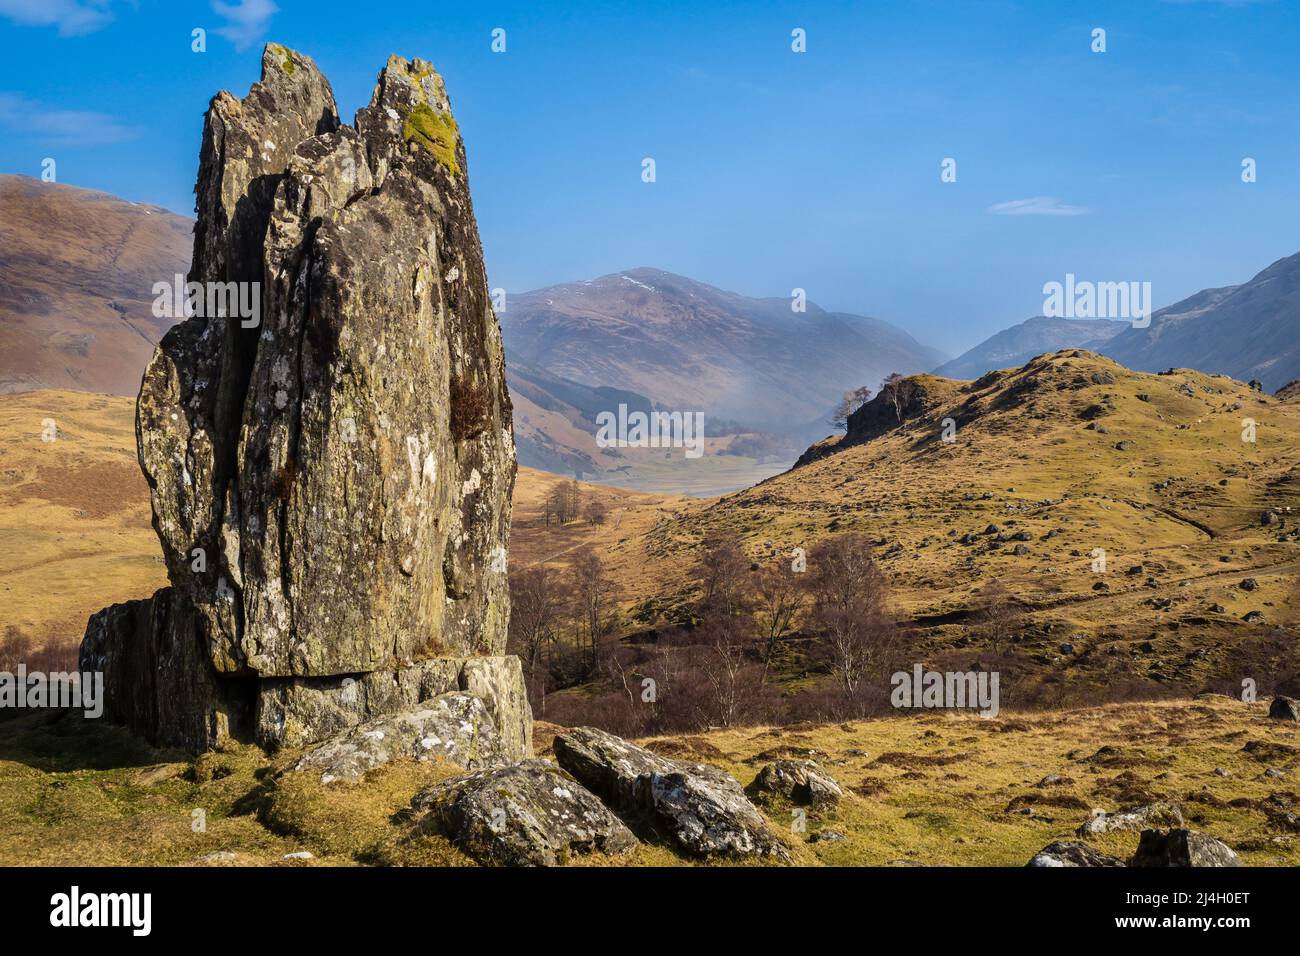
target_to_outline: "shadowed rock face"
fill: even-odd
[[[259,323],[244,315],[193,315],[161,341],[143,379],[136,413],[139,452],[174,593],[168,621],[195,629],[209,668],[221,684],[283,704],[285,680],[308,680],[317,692],[377,671],[393,674],[433,658],[464,659],[503,653],[509,614],[505,559],[515,458],[499,328],[491,307],[466,175],[465,153],[441,79],[427,62],[390,57],[354,127],[340,125],[330,86],[309,58],[272,43],[263,54],[262,78],[242,101],[224,92],[214,97],[206,118],[200,158],[192,283],[258,283]],[[253,719],[260,740],[279,744],[278,728],[304,726],[281,713],[276,720]],[[177,736],[160,726],[159,739]]]

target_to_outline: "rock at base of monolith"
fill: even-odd
[[[569,856],[597,851],[613,855],[631,850],[638,842],[630,830],[587,789],[567,777],[546,760],[531,760],[505,768],[486,770],[431,786],[417,793],[410,806],[419,831],[446,834],[456,846],[480,862],[514,866],[551,866],[564,863]]]
[[[294,771],[319,773],[321,784],[356,780],[370,770],[396,759],[412,759],[420,762],[441,759],[471,771],[509,764],[496,727],[483,701],[478,697],[462,692],[453,692],[440,695],[410,710],[366,721],[349,731],[323,743],[300,759],[293,767]]]
[[[268,749],[303,746],[336,737],[374,718],[408,711],[427,701],[450,692],[463,691],[482,700],[500,738],[503,756],[512,762],[532,757],[532,720],[522,668],[516,656],[464,658],[435,658],[396,668],[343,677],[266,679],[260,682],[257,701],[256,742]]]
[[[678,763],[592,727],[575,728],[555,739],[554,747],[560,766],[619,813],[652,820],[654,825],[670,835],[681,850],[693,856],[771,857],[789,862],[789,850],[775,835],[734,778],[719,769],[706,765]]]
[[[1056,841],[1043,848],[1030,859],[1025,866],[1034,868],[1121,867],[1125,865],[1121,860],[1101,853],[1085,843],[1073,841]]]
[[[211,670],[197,629],[197,618],[183,596],[165,587],[149,598],[112,605],[91,616],[79,654],[80,671],[103,673],[104,718],[125,725],[157,746],[172,746],[195,752],[215,747],[229,739],[245,737],[251,727],[255,701],[255,685],[249,680],[222,680]]]
[[[1141,833],[1138,848],[1129,865],[1133,867],[1238,867],[1243,865],[1236,853],[1221,841],[1202,833],[1185,829],[1175,829],[1167,831],[1146,830]]]

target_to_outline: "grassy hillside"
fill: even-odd
[[[747,786],[764,763],[778,757],[812,755],[846,788],[846,797],[833,812],[808,813],[805,830],[795,829],[792,808],[777,801],[761,807],[801,865],[1022,865],[1048,842],[1072,837],[1094,807],[1109,810],[1158,798],[1180,802],[1189,825],[1226,841],[1248,865],[1300,865],[1294,830],[1296,741],[1295,727],[1266,719],[1266,706],[1213,696],[1195,701],[1122,705],[993,720],[945,714],[826,725],[755,727],[645,742],[664,754],[721,766]],[[116,727],[43,711],[0,721],[0,864],[207,865],[473,864],[438,836],[412,840],[397,814],[420,787],[458,772],[448,764],[397,763],[371,771],[360,783],[319,786],[309,774],[276,775],[296,753],[270,760],[253,747],[233,748],[192,761],[146,748]],[[664,845],[642,845],[620,865],[690,865]],[[1100,850],[1127,859],[1136,847],[1137,833],[1113,833],[1091,839]],[[821,829],[844,834],[843,842],[808,842]],[[312,860],[286,862],[284,855],[307,850]],[[538,725],[539,751],[550,745],[546,726]],[[195,810],[204,810],[204,828],[195,830]],[[610,865],[608,858],[580,860],[582,865]],[[1064,779],[1039,787],[1049,773]],[[1267,769],[1283,770],[1283,777],[1263,776]]]

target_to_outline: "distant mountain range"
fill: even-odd
[[[974,379],[990,369],[1022,365],[1036,355],[1076,345],[1105,353],[1131,368],[1152,371],[1174,366],[1261,380],[1270,391],[1300,377],[1300,259],[1300,255],[1281,260],[1242,285],[1204,291],[1154,314],[1149,330],[1103,320],[1030,319],[996,335],[952,361],[886,321],[807,305],[806,312],[793,312],[789,298],[751,298],[661,270],[642,268],[511,296],[501,313],[520,462],[539,468],[618,480],[631,487],[676,488],[678,460],[595,444],[595,415],[618,407],[705,412],[710,456],[723,456],[717,478],[699,478],[697,488],[734,487],[764,477],[829,432],[828,413],[845,390],[864,384],[874,390],[891,371],[907,375],[929,369],[949,378]],[[102,193],[0,174],[0,393],[59,387],[134,397],[151,350],[172,321],[152,315],[152,285],[188,271],[193,221],[157,207],[134,204]]]
[[[953,379],[974,380],[990,370],[1021,366],[1038,355],[1070,347],[1087,346],[1095,351],[1101,351],[1101,345],[1129,327],[1129,323],[1117,321],[1054,318],[1036,316],[998,333],[956,358],[934,369],[934,374]]]
[[[55,388],[135,396],[152,349],[173,320],[152,315],[152,285],[189,270],[193,221],[158,207],[134,204],[106,194],[10,175],[0,175],[0,393]]]
[[[1241,285],[1207,289],[1154,313],[1149,328],[1126,330],[1095,349],[1136,370],[1153,371],[1183,367],[1224,374],[1243,381],[1258,379],[1270,393],[1300,377],[1300,253],[1277,261]]]
[[[854,314],[829,312],[809,302],[805,312],[794,312],[789,298],[750,298],[658,269],[639,268],[586,281],[553,286],[514,297],[500,316],[508,356],[591,387],[614,386],[641,394],[662,408],[698,411],[766,431],[802,431],[810,422],[824,417],[846,390],[864,384],[874,389],[891,371],[905,374],[933,367],[945,357],[887,322]]]
[[[934,369],[935,374],[956,379],[976,379],[989,370],[1021,366],[1036,355],[1077,346],[1104,354],[1136,371],[1161,371],[1171,368],[1190,368],[1209,373],[1225,374],[1241,381],[1259,380],[1270,393],[1300,378],[1300,253],[1277,261],[1244,284],[1204,290],[1153,313],[1149,327],[1135,329],[1129,321],[1053,319],[1039,316],[998,333],[959,357]]]

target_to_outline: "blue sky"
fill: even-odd
[[[243,95],[257,76],[261,44],[271,38],[311,55],[330,78],[346,118],[365,102],[389,52],[428,58],[443,72],[467,146],[470,178],[492,284],[518,291],[647,264],[748,294],[788,296],[796,286],[825,307],[877,315],[952,353],[1041,310],[1043,283],[1064,278],[1151,281],[1157,307],[1209,286],[1238,282],[1300,247],[1299,3],[1210,0],[1090,2],[655,3],[445,3],[158,0],[0,0],[0,172],[39,175],[43,157],[57,158],[59,180],[190,213],[203,110],[218,88]],[[191,53],[191,29],[208,30],[207,53]],[[1242,158],[1257,160],[1258,182],[1241,182]],[[806,29],[807,53],[791,52],[791,29]],[[957,160],[957,182],[940,182],[940,163]],[[656,159],[657,182],[641,182],[641,161]],[[506,29],[506,53],[489,49],[495,27]],[[1096,27],[1106,29],[1106,53],[1090,51]]]

